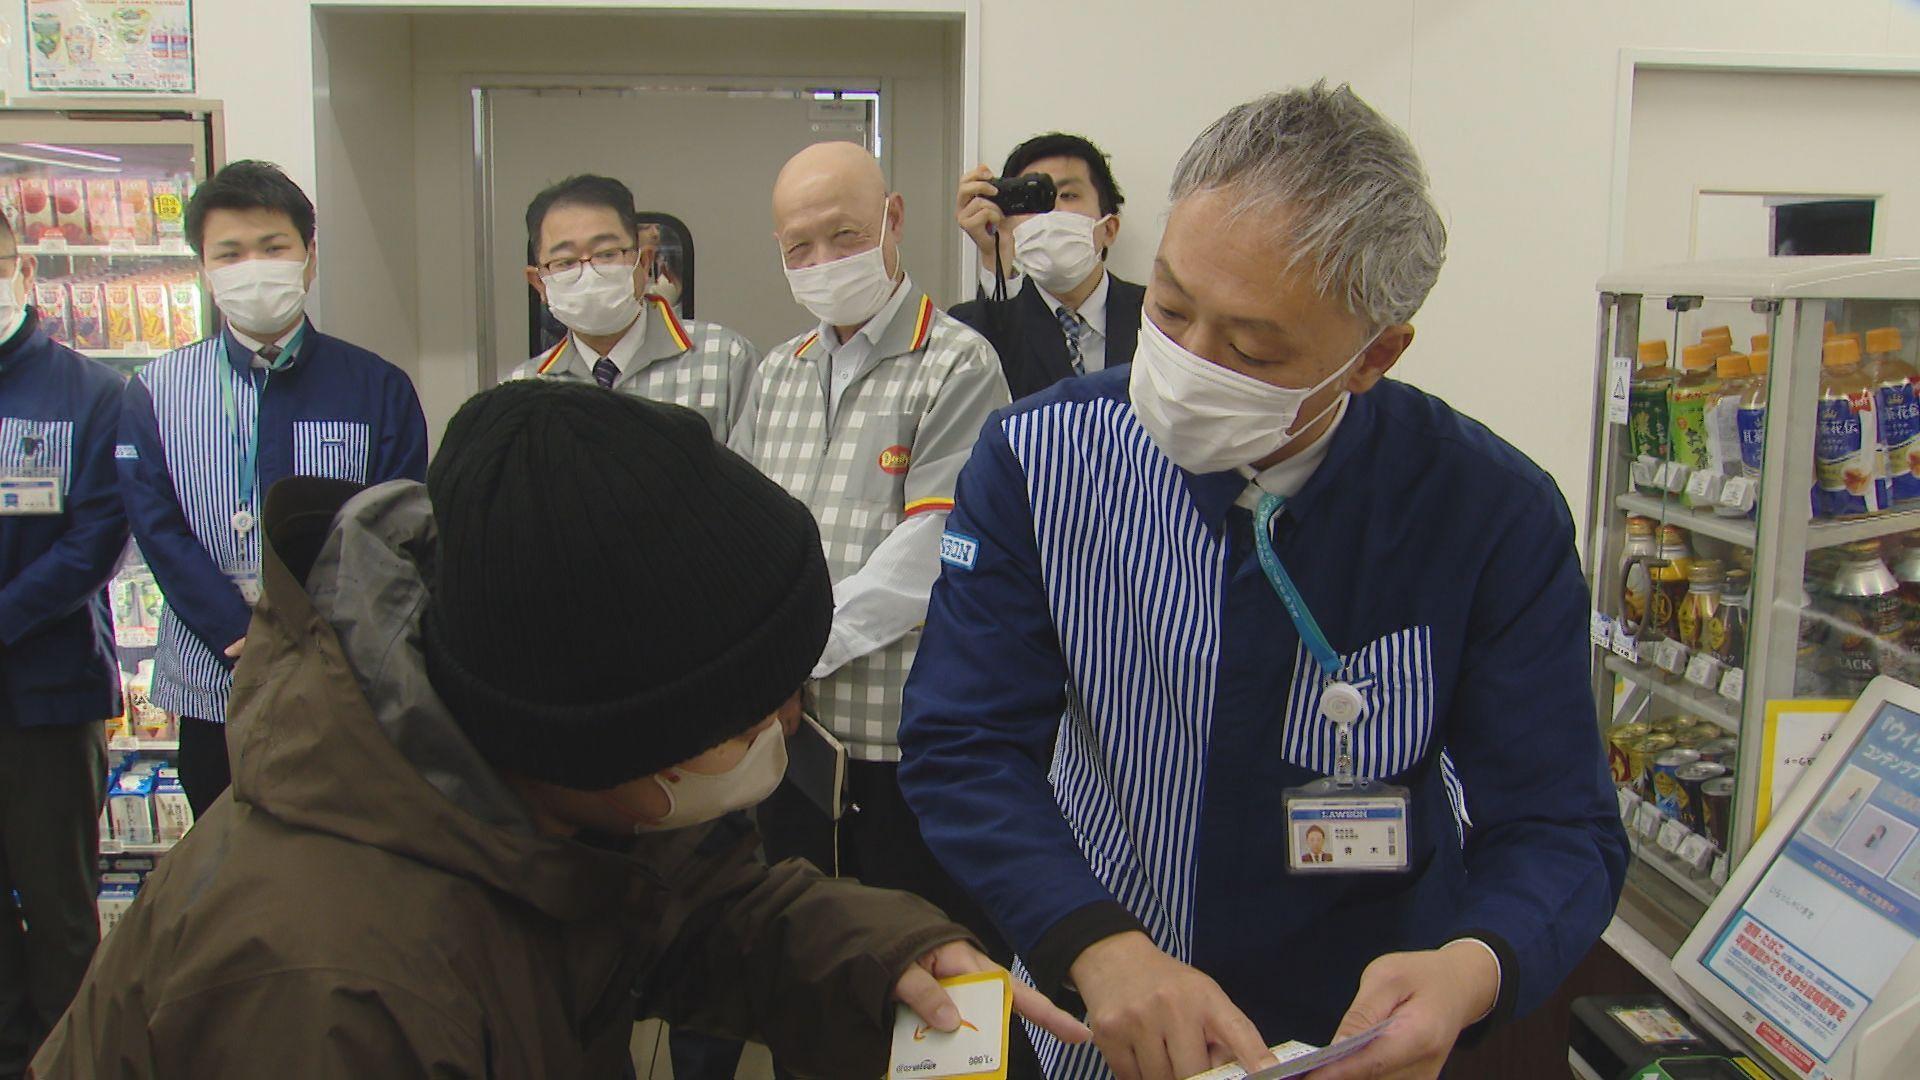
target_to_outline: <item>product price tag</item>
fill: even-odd
[[[1714,850],[1710,841],[1696,833],[1690,833],[1681,841],[1677,855],[1697,872],[1706,873],[1714,858]]]
[[[191,253],[183,238],[175,237],[169,237],[161,240],[159,246],[162,255],[185,255]]]
[[[1719,683],[1719,663],[1711,657],[1704,654],[1695,654],[1687,664],[1685,674],[1686,681],[1703,689],[1712,691]]]
[[[1655,646],[1653,660],[1656,667],[1673,675],[1681,675],[1686,671],[1689,658],[1689,650],[1677,640],[1666,638]]]
[[[109,252],[118,253],[134,253],[137,249],[132,236],[122,236],[109,239]]]
[[[1659,828],[1656,841],[1657,845],[1670,853],[1677,854],[1686,838],[1692,835],[1682,823],[1670,818],[1663,821]]]
[[[1720,695],[1738,703],[1742,698],[1744,691],[1744,669],[1735,667],[1727,669],[1721,679],[1718,691]]]
[[[1655,804],[1643,801],[1635,810],[1632,824],[1633,830],[1648,839],[1654,838],[1660,829],[1663,818]]]
[[[1677,462],[1667,462],[1665,469],[1663,481],[1665,490],[1672,494],[1679,494],[1685,491],[1693,472],[1689,467]]]
[[[1625,425],[1628,421],[1633,357],[1616,356],[1610,359],[1607,383],[1607,419],[1610,424]]]
[[[1718,502],[1721,507],[1743,513],[1751,512],[1755,502],[1755,484],[1752,478],[1744,477],[1728,477],[1721,489]]]
[[[1641,662],[1641,653],[1635,636],[1626,632],[1623,626],[1615,625],[1611,649],[1614,654],[1630,663],[1637,664]]]
[[[1643,459],[1632,461],[1630,468],[1630,475],[1633,486],[1637,489],[1646,490],[1654,489],[1660,487],[1660,482],[1656,477],[1657,466],[1653,462]]]
[[[63,253],[67,251],[69,246],[67,240],[63,237],[49,232],[40,239],[39,246],[42,252],[49,253]]]
[[[1635,813],[1642,802],[1639,796],[1627,787],[1619,787],[1616,792],[1619,805],[1619,816],[1624,823],[1632,821]]]
[[[1725,886],[1728,878],[1729,866],[1729,857],[1722,853],[1714,859],[1710,873],[1710,880],[1718,886]]]
[[[1590,617],[1590,641],[1596,647],[1605,649],[1610,647],[1613,635],[1613,624],[1611,619],[1606,615],[1598,611],[1592,611]]]
[[[1687,482],[1686,489],[1687,496],[1695,506],[1706,506],[1714,504],[1721,493],[1724,476],[1707,470],[1692,472]]]

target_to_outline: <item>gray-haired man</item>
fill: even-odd
[[[984,904],[1042,988],[1074,987],[1084,999],[1098,1049],[1034,1039],[1048,1077],[1178,1080],[1230,1058],[1263,1065],[1267,1040],[1327,1041],[1390,1021],[1376,1042],[1315,1078],[1434,1078],[1462,1029],[1540,1004],[1600,935],[1621,888],[1627,854],[1587,695],[1586,595],[1567,506],[1550,478],[1526,457],[1441,401],[1385,377],[1415,336],[1410,321],[1439,275],[1446,235],[1408,138],[1348,90],[1319,84],[1238,106],[1203,133],[1179,164],[1132,366],[1066,382],[995,415],[960,479],[919,659],[907,690],[900,781],[934,853]]]

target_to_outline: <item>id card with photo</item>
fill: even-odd
[[[0,474],[0,515],[56,515],[64,512],[63,476],[59,470],[25,469]]]
[[[1303,788],[1289,789],[1285,794],[1289,873],[1307,874],[1404,872],[1409,867],[1408,796],[1406,789],[1373,783],[1342,789],[1324,780]]]
[[[240,592],[245,603],[250,607],[257,606],[263,594],[263,585],[261,573],[257,567],[228,567],[224,573]]]

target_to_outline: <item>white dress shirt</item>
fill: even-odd
[[[253,337],[229,323],[227,328],[237,342],[252,353],[251,365],[256,368],[266,368],[267,363],[260,353],[268,344]],[[294,327],[279,337],[273,344],[283,351],[304,326],[304,319]]]
[[[1334,436],[1344,417],[1351,396],[1343,395],[1336,409],[1333,421],[1317,440],[1299,453],[1264,470],[1255,471],[1251,466],[1242,467],[1241,472],[1249,481],[1248,486],[1236,500],[1236,504],[1250,510],[1256,509],[1263,492],[1289,499],[1300,492],[1328,455]]]
[[[903,273],[890,298],[881,310],[844,343],[840,341],[837,330],[824,322],[819,326],[819,345],[828,351],[828,363],[821,369],[827,400],[827,423],[830,429],[837,414],[842,397],[871,357],[872,351],[880,337],[891,324],[912,290],[908,276]]]
[[[641,313],[610,350],[604,356],[585,344],[578,334],[570,333],[570,348],[576,351],[590,372],[599,359],[605,358],[613,362],[622,377],[628,374],[645,341],[648,317],[647,308],[643,306]]]
[[[1080,335],[1081,365],[1085,373],[1090,374],[1103,370],[1107,365],[1106,351],[1107,335],[1107,305],[1112,276],[1103,269],[1100,282],[1075,312],[1085,323]],[[1066,306],[1059,298],[1034,282],[1033,286],[1057,317],[1060,310]]]
[[[834,585],[835,610],[829,640],[811,677],[825,678],[853,660],[890,645],[925,621],[932,587],[940,572],[939,548],[948,514],[942,510],[911,516],[893,529],[874,549],[861,568]],[[893,295],[880,312],[843,344],[832,325],[820,326],[820,344],[828,350],[828,361],[823,368],[830,429],[843,397],[872,356],[872,349],[903,308],[906,298],[919,295],[905,274]]]

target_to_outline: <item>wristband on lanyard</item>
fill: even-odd
[[[253,508],[259,505],[257,468],[261,425],[259,406],[272,373],[283,370],[291,364],[303,343],[306,325],[304,321],[275,360],[267,365],[256,399],[255,415],[250,439],[243,437],[236,394],[233,384],[235,376],[227,348],[228,329],[223,328],[218,337],[218,351],[222,375],[220,381],[224,417],[238,444],[240,506],[230,518],[235,532],[244,536],[253,529],[258,520]],[[243,375],[251,381],[251,362]]]
[[[1305,599],[1279,559],[1272,543],[1272,520],[1285,505],[1285,498],[1264,491],[1254,515],[1256,554],[1269,581],[1281,601],[1302,640],[1326,679],[1319,705],[1320,716],[1336,725],[1336,740],[1334,782],[1341,787],[1353,786],[1353,726],[1365,713],[1366,701],[1356,688],[1342,677],[1344,666],[1306,604]]]

